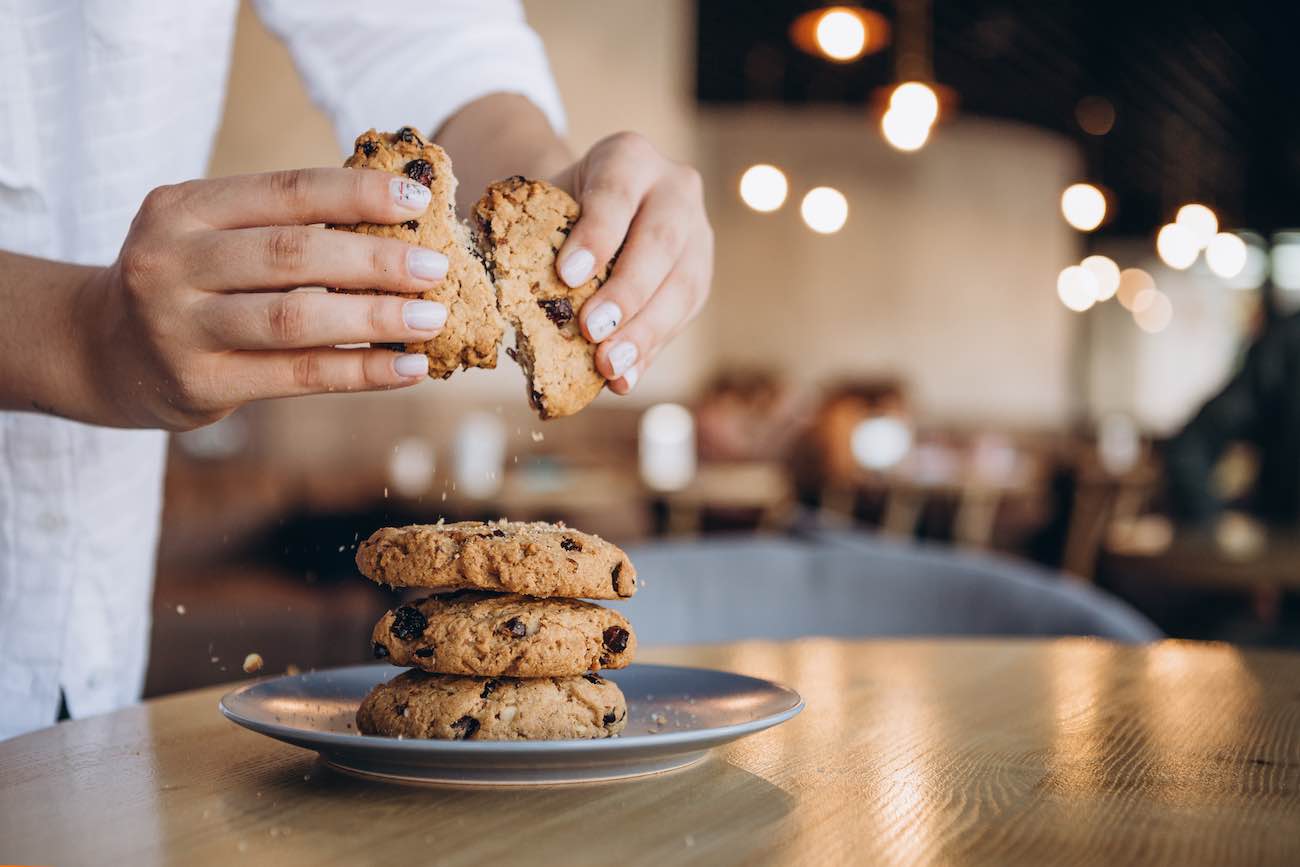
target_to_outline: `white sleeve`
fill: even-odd
[[[370,128],[389,132],[409,123],[432,135],[461,107],[492,92],[523,94],[541,110],[559,135],[565,132],[563,104],[550,72],[542,41],[526,22],[520,0],[439,0],[392,5],[361,0],[254,0],[261,20],[286,43],[315,103],[330,115],[342,150],[350,153],[355,137]]]

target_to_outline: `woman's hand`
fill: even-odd
[[[94,381],[102,401],[93,420],[122,426],[188,429],[215,421],[247,401],[281,396],[394,388],[416,383],[427,374],[427,357],[376,349],[336,349],[339,344],[427,341],[442,328],[448,314],[442,303],[380,295],[368,296],[285,291],[304,286],[375,288],[411,295],[429,289],[445,276],[448,264],[443,254],[395,240],[313,227],[311,223],[400,223],[426,211],[430,190],[413,181],[377,171],[322,168],[196,181],[155,189],[142,204],[116,262],[91,278],[81,290],[78,307],[87,344],[85,375]]]
[[[664,158],[642,135],[624,132],[600,141],[580,160],[553,180],[579,200],[583,212],[558,256],[557,271],[568,285],[578,287],[618,252],[618,257],[608,281],[585,304],[578,315],[586,336],[598,345],[597,366],[616,393],[626,394],[663,347],[697,315],[708,296],[712,274],[713,236],[705,211],[700,178],[696,170]]]

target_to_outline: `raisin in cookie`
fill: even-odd
[[[479,591],[463,591],[456,593],[432,596],[391,610],[376,624],[373,634],[375,656],[402,666],[413,666],[432,673],[493,676],[538,677],[574,676],[604,668],[623,668],[631,662],[637,642],[627,620],[619,613],[590,603],[569,599],[540,599],[514,594],[496,594]]]
[[[494,522],[465,522],[380,529],[357,547],[356,562],[361,573],[375,581],[392,586],[427,588],[441,590],[480,589],[542,597],[574,597],[596,599],[628,598],[636,592],[636,572],[623,550],[598,537],[550,523]]]
[[[594,674],[574,677],[525,679],[472,677],[434,674],[412,670],[374,688],[362,702],[356,714],[357,729],[363,734],[408,738],[515,740],[589,739],[611,737],[626,726],[627,708],[625,698],[615,683]]]
[[[359,224],[334,228],[398,239],[442,252],[449,260],[448,274],[439,285],[422,293],[420,297],[445,304],[449,314],[444,328],[430,341],[404,345],[407,352],[427,354],[430,377],[447,378],[460,367],[494,368],[504,328],[496,304],[496,293],[466,227],[455,215],[456,182],[448,156],[438,145],[426,142],[412,127],[403,127],[396,133],[381,133],[371,130],[357,138],[353,155],[345,162],[345,167],[377,169],[407,176],[431,188],[432,202],[422,216],[396,225]],[[373,295],[373,290],[343,290]]]
[[[595,399],[606,382],[595,366],[596,346],[584,338],[576,314],[606,278],[603,270],[582,286],[572,290],[555,273],[556,254],[579,214],[579,206],[568,194],[546,182],[515,177],[492,184],[474,209],[479,241],[497,288],[500,312],[515,326],[516,347],[509,351],[527,376],[529,400],[543,419],[575,414]]]

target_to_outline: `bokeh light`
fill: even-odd
[[[901,419],[891,416],[879,416],[861,421],[854,428],[850,436],[850,450],[857,463],[864,468],[878,471],[888,469],[898,464],[911,450],[913,439],[911,428]]]
[[[1107,98],[1095,96],[1088,96],[1080,100],[1076,107],[1075,113],[1076,119],[1081,129],[1090,135],[1099,136],[1104,136],[1112,130],[1115,120],[1115,110],[1113,105]]]
[[[1116,295],[1117,299],[1121,305],[1127,309],[1132,310],[1136,300],[1143,291],[1156,289],[1156,284],[1152,276],[1147,272],[1139,268],[1128,268],[1120,271],[1120,280]]]
[[[890,95],[889,111],[897,114],[901,120],[910,125],[914,124],[929,127],[937,120],[940,106],[938,97],[933,88],[926,84],[918,81],[907,81],[896,86]]]
[[[851,10],[840,7],[828,9],[822,14],[816,25],[815,37],[818,47],[828,58],[843,62],[854,60],[863,53],[867,40],[867,31],[862,19]]]
[[[1064,305],[1069,309],[1076,312],[1086,311],[1097,302],[1099,289],[1096,277],[1086,268],[1079,266],[1068,266],[1059,273],[1057,283],[1057,294]]]
[[[744,203],[754,210],[761,212],[773,212],[782,206],[788,194],[788,184],[785,174],[777,167],[766,164],[758,164],[752,166],[744,172],[740,180],[739,192]]]
[[[1156,241],[1157,252],[1162,261],[1168,266],[1177,270],[1184,270],[1190,267],[1196,260],[1199,250],[1192,232],[1180,224],[1172,223],[1164,225],[1159,231]]]
[[[808,192],[804,197],[801,204],[801,216],[810,229],[821,234],[831,234],[839,231],[846,222],[848,214],[848,201],[842,193],[832,187],[816,187]]]
[[[1093,275],[1097,283],[1096,301],[1101,302],[1106,301],[1115,295],[1119,287],[1120,281],[1120,270],[1117,264],[1107,256],[1101,255],[1092,255],[1083,259],[1080,265]]]
[[[888,143],[900,151],[911,152],[920,149],[927,141],[932,127],[928,124],[918,123],[911,119],[905,114],[891,108],[882,116],[881,123],[882,134]]]
[[[1134,301],[1132,311],[1135,323],[1144,331],[1151,333],[1160,333],[1168,327],[1173,317],[1173,307],[1169,297],[1159,290],[1154,288],[1143,290]]]
[[[1278,289],[1290,291],[1300,290],[1300,232],[1277,232],[1273,237],[1273,245],[1271,251],[1271,270],[1273,283]]]
[[[1247,246],[1244,240],[1232,233],[1217,233],[1205,248],[1206,262],[1212,272],[1221,278],[1230,279],[1237,277],[1245,269],[1248,253]]]
[[[1102,223],[1106,214],[1106,202],[1104,194],[1095,186],[1085,183],[1076,183],[1066,188],[1061,197],[1061,211],[1068,224],[1081,231],[1092,231]]]
[[[1218,231],[1218,219],[1214,212],[1207,206],[1197,203],[1192,203],[1181,206],[1176,215],[1175,224],[1183,228],[1188,232],[1192,242],[1198,251],[1205,248],[1215,236]]]

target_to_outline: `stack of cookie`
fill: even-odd
[[[627,704],[617,685],[597,674],[602,669],[618,669],[630,664],[637,643],[628,621],[618,612],[575,598],[620,599],[632,596],[636,588],[636,573],[623,550],[597,537],[554,524],[468,522],[381,529],[359,546],[356,562],[364,575],[387,586],[428,588],[436,594],[385,613],[373,633],[375,656],[412,669],[374,688],[357,711],[360,732],[394,737],[499,740],[601,738],[615,735],[626,726]]]

